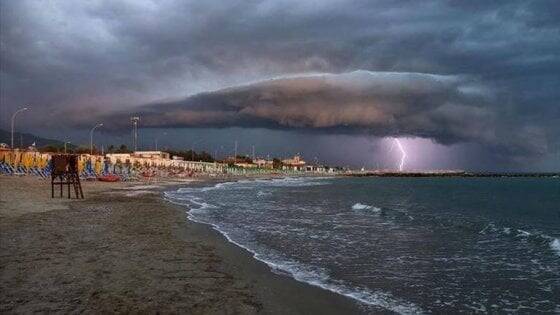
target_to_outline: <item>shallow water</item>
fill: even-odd
[[[254,253],[256,258],[268,263],[275,271],[347,296],[366,307],[379,307],[400,313],[443,312],[560,312],[560,180],[528,178],[288,178],[221,183],[211,187],[183,188],[166,193],[166,199],[189,207],[189,219],[213,225],[231,241]]]

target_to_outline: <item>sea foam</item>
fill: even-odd
[[[556,238],[550,242],[550,246],[553,251],[559,256],[560,256],[560,239]]]
[[[369,210],[373,212],[380,212],[381,210],[380,208],[369,205],[358,203],[357,203],[352,206],[353,211],[354,210]]]

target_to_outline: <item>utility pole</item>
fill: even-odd
[[[238,144],[237,140],[235,140],[234,147],[234,164],[237,160],[237,152]]]
[[[133,140],[133,151],[137,151],[138,139],[138,131],[137,133],[138,124],[140,118],[136,116],[135,117],[131,117],[131,119],[133,130],[132,129],[133,135],[132,134]]]
[[[254,162],[255,158],[255,147],[256,146],[252,145],[252,159]]]

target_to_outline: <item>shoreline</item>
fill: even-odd
[[[185,187],[209,187],[222,183],[261,179],[268,180],[287,177],[285,176],[268,176],[246,177],[241,176],[224,179],[211,179],[201,180],[187,186],[181,184],[168,186],[161,190],[160,198],[165,202],[177,208],[179,212],[183,213],[188,225],[199,233],[205,235],[207,239],[212,239],[220,252],[224,252],[229,266],[234,266],[235,272],[242,271],[243,277],[256,284],[255,293],[264,304],[263,313],[280,314],[288,313],[293,314],[333,314],[350,313],[355,314],[370,313],[373,309],[377,313],[391,312],[383,308],[373,305],[368,305],[353,298],[320,286],[296,279],[293,274],[275,272],[268,262],[257,257],[257,253],[246,247],[232,240],[227,234],[211,224],[197,221],[189,215],[190,207],[176,203],[166,198],[163,193],[167,191],[174,190]],[[307,176],[311,177],[324,177],[322,176]]]
[[[258,252],[243,244],[236,241],[225,231],[221,230],[218,225],[197,220],[194,215],[189,213],[191,209],[190,205],[183,204],[174,201],[164,195],[162,199],[184,210],[189,221],[193,223],[205,226],[222,238],[230,244],[246,253],[251,259],[259,263],[269,271],[276,275],[290,279],[304,285],[334,294],[349,301],[360,309],[352,313],[369,313],[375,311],[375,313],[391,312],[401,312],[396,310],[402,307],[409,309],[402,312],[408,312],[416,307],[412,304],[392,305],[391,297],[382,295],[380,297],[377,292],[360,290],[342,285],[335,285],[316,279],[321,276],[314,274],[310,276],[306,271],[302,271],[286,265],[285,262],[270,260],[264,257]],[[239,180],[227,181],[221,181],[204,182],[195,187],[200,188],[211,187],[219,184],[236,182]],[[266,180],[271,180],[276,178],[259,178]],[[176,186],[175,190],[184,186]]]
[[[228,240],[222,233],[216,230],[210,225],[189,220],[188,225],[192,225],[190,230],[208,239],[222,256],[227,265],[226,269],[234,274],[241,274],[244,280],[250,282],[253,293],[262,304],[261,312],[267,314],[364,314],[368,312],[355,301],[349,298],[295,279],[289,276],[274,273],[266,263],[255,258],[253,253]],[[375,312],[382,312],[385,310],[379,310]]]
[[[15,313],[41,311],[76,312],[81,311],[120,312],[155,312],[222,313],[226,310],[236,313],[295,314],[316,314],[365,313],[366,309],[351,299],[273,272],[268,265],[254,258],[251,253],[229,242],[220,232],[205,224],[189,221],[185,207],[172,204],[163,198],[163,191],[172,187],[191,185],[206,185],[223,180],[202,179],[194,182],[147,182],[115,183],[84,182],[85,200],[50,199],[50,182],[29,178],[0,177],[0,184],[4,193],[0,197],[0,249],[0,311]],[[162,186],[152,191],[145,185]]]

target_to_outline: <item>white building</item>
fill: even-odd
[[[171,158],[169,153],[161,151],[134,151],[132,154],[133,157],[147,158],[158,159],[169,159]]]
[[[273,167],[273,161],[259,158],[253,160],[253,164],[260,168],[272,169]]]
[[[283,165],[282,168],[284,170],[291,170],[300,171],[304,170],[306,163],[299,155],[295,155],[293,158],[281,160]]]
[[[171,159],[169,153],[161,151],[136,151],[133,153],[116,153],[106,154],[105,156],[110,162],[112,164],[120,163],[133,165],[138,164],[143,166],[158,167],[170,167],[181,168],[185,170],[190,170],[199,172],[216,173],[223,173],[227,165],[221,163],[211,162],[203,162],[185,161],[181,159]]]

